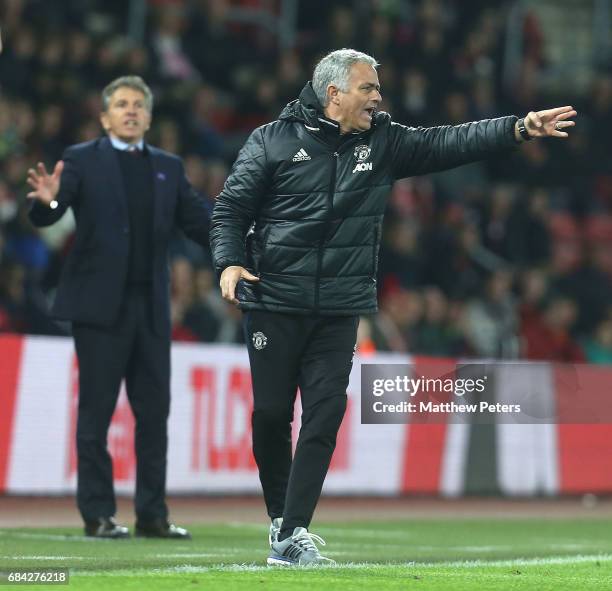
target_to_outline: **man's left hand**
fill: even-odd
[[[567,130],[575,125],[575,122],[568,120],[578,115],[572,106],[566,106],[536,112],[532,111],[527,114],[524,119],[525,126],[531,138],[546,137],[568,138]],[[518,131],[514,132],[518,135]]]

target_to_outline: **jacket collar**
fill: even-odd
[[[101,137],[97,140],[97,148],[104,151],[114,149],[121,149],[121,147],[113,142],[110,137],[106,135]],[[140,149],[146,154],[155,154],[159,152],[159,150],[153,146],[149,144],[143,140],[138,145],[139,149]]]
[[[317,97],[312,86],[312,82],[309,81],[302,90],[298,98],[288,103],[279,116],[279,120],[297,121],[302,122],[309,131],[328,136],[336,137],[340,136],[340,125],[335,121],[327,117],[324,113],[323,107]],[[361,134],[364,132],[354,132],[354,134],[347,134],[348,136]],[[376,123],[376,116],[372,120],[372,128]]]
[[[114,136],[110,134],[108,136],[111,143],[114,148],[120,151],[128,151],[132,145],[125,142]],[[134,145],[141,151],[145,150],[144,149],[144,140],[142,139]]]

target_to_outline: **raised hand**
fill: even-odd
[[[47,205],[51,204],[57,195],[60,185],[60,179],[64,166],[64,162],[60,160],[56,164],[52,174],[48,173],[43,163],[38,163],[35,169],[29,168],[27,182],[33,190],[27,194],[28,198],[37,200]]]
[[[574,126],[576,122],[568,120],[577,115],[577,113],[572,106],[567,106],[534,112],[529,112],[524,120],[525,126],[530,136],[534,137],[547,137],[568,138],[567,129]]]

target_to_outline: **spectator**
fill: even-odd
[[[576,320],[577,308],[573,300],[564,296],[555,296],[548,303],[545,308],[540,322],[532,322],[525,327],[522,334],[523,348],[523,355],[526,359],[554,361],[570,363],[578,363],[586,361],[585,356],[581,348],[573,338],[570,332]]]
[[[502,84],[501,69],[506,57],[503,31],[507,6],[493,10],[488,2],[356,2],[329,3],[318,0],[299,4],[293,47],[279,51],[278,38],[255,25],[234,21],[234,3],[227,0],[157,3],[142,44],[124,38],[127,8],[120,0],[54,3],[22,0],[3,7],[4,48],[0,60],[0,245],[0,258],[25,262],[25,290],[33,301],[50,285],[65,256],[73,226],[54,227],[53,234],[32,234],[16,217],[16,207],[22,198],[24,174],[30,162],[53,162],[67,145],[92,140],[100,134],[98,88],[122,74],[138,74],[153,82],[158,100],[156,133],[161,143],[184,156],[191,181],[212,201],[221,190],[238,149],[254,125],[277,118],[279,106],[295,97],[314,61],[332,45],[358,43],[361,49],[381,56],[382,108],[411,127],[481,118],[543,101],[535,78],[544,63],[545,40],[534,13],[524,23],[525,43],[513,85]],[[412,307],[429,285],[439,287],[446,298],[455,328],[475,301],[485,302],[485,277],[510,262],[520,278],[532,268],[547,269],[543,281],[555,292],[569,295],[576,302],[578,318],[571,331],[580,342],[593,343],[612,296],[609,241],[603,233],[595,245],[586,231],[593,216],[602,221],[612,213],[612,165],[609,157],[612,132],[612,78],[604,67],[595,72],[576,130],[565,143],[531,142],[509,158],[477,164],[396,184],[382,233],[386,240],[380,254],[379,287],[396,284],[409,291]],[[413,325],[407,330],[396,303],[368,321],[378,349],[412,350],[415,346]],[[232,308],[222,306],[214,312],[219,327],[214,338],[226,343],[242,339]],[[197,277],[211,267],[203,254],[177,235],[171,253],[189,260]],[[512,305],[523,326],[529,304],[537,317],[542,300],[523,294]],[[576,230],[574,237],[561,239],[551,230],[557,217],[567,217]],[[209,327],[194,336],[208,340],[215,331]]]
[[[612,320],[603,320],[597,327],[593,336],[587,340],[584,347],[586,359],[589,363],[602,364],[612,364]]]
[[[450,307],[447,298],[438,287],[427,287],[423,292],[424,311],[423,318],[416,331],[415,344],[413,349],[414,353],[433,356],[447,357],[458,356],[466,350],[462,335],[450,321]]]
[[[425,275],[425,257],[420,250],[419,239],[419,228],[417,220],[396,220],[389,225],[381,251],[380,260],[380,275],[386,277],[395,276],[402,287],[409,289],[422,285]]]
[[[200,80],[201,76],[182,47],[182,36],[186,27],[185,17],[182,6],[178,4],[167,4],[161,6],[158,10],[156,26],[152,34],[152,44],[159,63],[159,68],[162,78],[169,80],[191,82],[196,82]]]
[[[371,337],[377,350],[388,350],[400,352],[412,351],[416,340],[416,331],[423,314],[423,303],[422,296],[417,292],[395,286],[383,295],[380,304],[380,311],[372,323]]]
[[[171,298],[170,302],[172,330],[172,340],[177,341],[185,341],[192,342],[197,340],[197,335],[185,324],[185,316],[194,299],[193,269],[191,264],[188,259],[176,257],[172,263],[171,270]]]
[[[466,312],[466,336],[469,344],[476,355],[485,358],[495,358],[514,359],[518,357],[519,353],[517,333],[518,333],[518,322],[514,300],[511,292],[512,282],[512,272],[505,270],[499,270],[490,275],[486,284],[484,297],[475,299],[468,306]]]
[[[521,327],[521,331],[524,331],[529,324],[540,322],[542,310],[544,306],[544,302],[549,290],[549,282],[548,277],[543,270],[536,268],[532,268],[523,272],[520,277],[520,302],[519,311]]]

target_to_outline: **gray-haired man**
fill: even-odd
[[[71,321],[79,367],[79,397],[77,431],[77,503],[89,537],[120,538],[129,536],[128,528],[116,524],[111,457],[107,450],[107,434],[123,378],[136,422],[136,536],[188,540],[189,532],[168,522],[165,498],[167,439],[167,424],[170,402],[170,334],[168,250],[172,228],[177,225],[192,239],[207,247],[209,214],[205,201],[190,188],[181,159],[145,143],[144,136],[152,121],[153,95],[143,80],[136,76],[124,76],[110,83],[102,93],[103,110],[100,119],[107,136],[68,148],[50,175],[42,163],[29,171],[28,182],[32,189],[28,196],[34,202],[29,217],[36,226],[52,225],[71,207],[76,221],[75,244],[64,266],[53,309],[54,317]]]
[[[512,116],[452,126],[413,128],[394,123],[386,112],[377,112],[381,97],[375,59],[356,50],[342,49],[323,57],[299,98],[288,105],[276,121],[255,130],[242,149],[213,211],[211,242],[223,296],[242,308],[254,388],[253,447],[272,527],[269,564],[291,565],[325,562],[314,543],[322,540],[307,531],[327,472],[346,405],[346,389],[350,373],[359,315],[376,313],[376,271],[383,216],[388,195],[395,179],[451,168],[514,148],[521,142],[537,137],[566,137],[575,111],[570,107],[532,112],[522,119]],[[302,424],[293,460],[291,456],[290,426],[297,386],[301,390]]]

